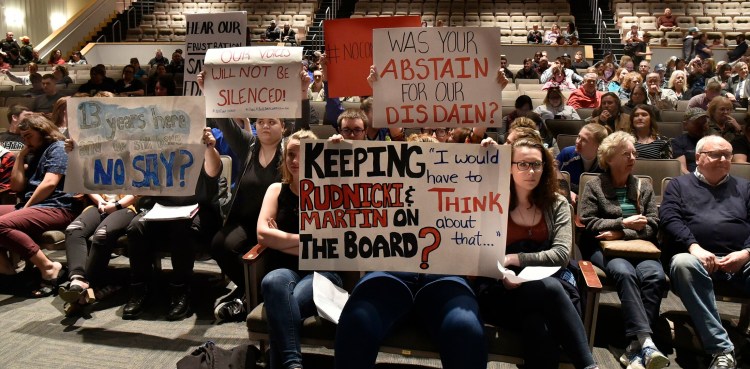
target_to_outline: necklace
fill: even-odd
[[[528,236],[531,237],[532,235],[532,231],[534,224],[535,226],[536,212],[536,208],[533,209],[532,221],[530,226],[528,226]],[[521,217],[523,222],[526,223],[525,217],[523,213],[523,212],[520,211],[520,207],[519,209],[519,213]]]

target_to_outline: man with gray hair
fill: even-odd
[[[651,72],[646,75],[645,81],[647,93],[647,103],[661,110],[676,110],[678,98],[673,90],[661,88],[661,77],[659,73]]]
[[[721,322],[716,303],[714,283],[718,281],[726,282],[750,296],[750,220],[748,216],[750,200],[750,181],[729,174],[732,156],[732,145],[720,136],[706,136],[698,141],[695,153],[697,166],[695,172],[682,175],[674,179],[668,184],[659,212],[665,238],[661,249],[672,253],[669,271],[672,286],[684,305],[691,318],[705,351],[714,357],[709,369],[733,369],[737,367],[734,355],[734,346]]]
[[[596,84],[598,77],[596,73],[586,73],[583,78],[583,82],[579,88],[573,91],[569,97],[567,104],[575,109],[586,108],[595,108],[599,106],[600,100],[603,93],[596,90]]]
[[[709,80],[705,88],[705,92],[694,96],[689,100],[688,105],[689,108],[697,107],[704,110],[708,110],[708,105],[712,99],[716,97],[721,95],[722,87],[718,81],[714,80]]]

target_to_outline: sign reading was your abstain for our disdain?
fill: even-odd
[[[300,176],[300,268],[308,270],[392,271],[500,277],[497,262],[504,259],[508,210],[510,174],[510,150],[509,146],[451,145],[428,143],[347,142],[337,143],[318,140],[302,142]]]
[[[202,169],[205,150],[202,137],[205,121],[203,97],[116,97],[112,98],[70,98],[67,103],[69,137],[75,141],[74,149],[69,155],[64,190],[73,193],[81,193],[186,196],[193,195]]]
[[[259,46],[221,49],[210,49],[206,54],[204,66],[206,70],[204,89],[206,100],[205,113],[207,117],[220,117],[227,118],[240,117],[263,118],[301,118],[301,103],[302,99],[300,73],[302,69],[302,47]]]
[[[377,127],[468,127],[477,126],[492,127],[501,124],[501,89],[496,80],[501,55],[500,32],[499,28],[441,27],[426,28],[402,28],[374,29],[373,34],[373,60],[378,73],[378,80],[374,85],[373,123]]]

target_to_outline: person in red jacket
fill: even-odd
[[[598,108],[602,93],[603,92],[597,91],[596,86],[597,77],[596,73],[587,73],[584,77],[583,83],[581,85],[578,89],[572,92],[568,100],[568,105],[575,109],[584,108]]]

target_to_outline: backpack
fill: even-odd
[[[208,341],[196,349],[190,354],[179,360],[176,365],[177,369],[253,369],[258,367],[256,362],[260,356],[260,350],[252,345],[243,344],[229,350],[223,349],[217,346],[212,341]]]
[[[625,44],[623,54],[632,57],[636,56],[635,55],[635,51],[637,44],[638,43],[633,43],[629,42]]]

